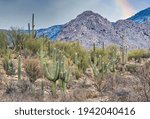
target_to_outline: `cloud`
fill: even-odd
[[[47,27],[57,24],[62,24],[67,22],[74,18],[79,14],[87,10],[91,10],[100,14],[106,18],[111,21],[115,21],[123,18],[120,8],[115,5],[114,0],[0,0],[0,13],[1,17],[0,22],[0,28],[8,28],[11,26],[24,26],[26,29],[28,21],[29,22],[31,22],[31,17],[32,13],[35,13],[35,18],[36,28]],[[150,4],[149,0],[137,0],[128,0],[133,4],[131,5],[135,5],[137,10],[141,9],[141,5],[140,7],[141,1],[144,3],[144,1],[148,1],[146,3],[150,5]],[[136,1],[135,3],[132,1]]]

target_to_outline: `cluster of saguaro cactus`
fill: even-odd
[[[101,75],[102,77],[102,81],[104,78],[104,73],[106,73],[107,72],[108,64],[104,62],[103,63],[102,56],[100,55],[97,57],[95,53],[94,61],[93,63],[90,59],[90,63],[93,70],[94,76],[97,77]]]
[[[97,57],[95,53],[94,61],[93,63],[90,59],[91,66],[96,80],[97,84],[97,88],[100,92],[101,91],[101,87],[102,83],[104,80],[104,76],[107,72],[107,70],[109,66],[109,64],[104,62],[103,63],[102,56],[101,55]]]
[[[116,51],[114,48],[112,52],[111,50],[111,54],[110,57],[111,55],[110,59],[109,57],[106,58],[110,60],[106,61],[104,61],[105,56],[101,55],[98,55],[95,50],[95,45],[93,45],[93,50],[92,54],[93,53],[91,58],[90,59],[91,68],[92,68],[95,78],[96,80],[97,78],[98,86],[98,90],[101,90],[101,85],[104,79],[105,75],[108,71],[113,73],[115,78],[116,71],[117,55]],[[104,47],[104,42],[103,45],[103,51],[105,50]]]
[[[46,64],[44,63],[45,76],[48,80],[53,82],[52,87],[53,94],[56,94],[57,82],[59,80],[61,80],[62,87],[61,88],[64,93],[66,89],[66,85],[70,78],[70,69],[66,69],[64,63],[64,57],[61,52],[54,48],[52,55],[52,63]]]

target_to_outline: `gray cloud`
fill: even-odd
[[[111,21],[114,21],[122,18],[120,11],[113,2],[113,0],[0,0],[0,28],[10,28],[10,26],[15,26],[24,27],[26,30],[28,22],[31,22],[31,17],[32,13],[35,13],[35,20],[36,28],[47,27],[57,24],[62,24],[67,22],[74,18],[79,14],[86,10],[91,10],[98,13],[107,18]],[[147,0],[143,0],[143,2],[145,1]]]

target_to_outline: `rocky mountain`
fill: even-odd
[[[148,8],[143,10],[139,12],[133,16],[127,19],[130,20],[131,20],[137,23],[143,23],[147,21],[150,21],[150,7]]]
[[[59,34],[60,34],[62,29],[62,25],[56,25],[51,27],[43,29],[38,29],[37,32],[37,37],[40,37],[44,35],[45,36],[52,40],[55,40]]]
[[[113,44],[115,44],[120,45],[122,40],[122,36],[124,37],[126,45],[130,48],[150,48],[150,20],[149,22],[150,14],[150,8],[148,8],[138,13],[132,17],[126,20],[120,20],[115,23],[112,23],[105,18],[104,18],[100,15],[91,11],[86,11],[79,15],[74,19],[67,23],[63,25],[54,26],[47,29],[41,29],[37,31],[38,36],[45,35],[49,37],[51,39],[56,40],[54,39],[65,41],[74,41],[79,40],[80,43],[87,48],[92,47],[93,43],[95,43],[100,48],[103,41],[106,45]]]
[[[124,36],[125,41],[128,47],[129,45],[129,48],[150,48],[150,22],[147,22],[143,24],[138,24],[133,21],[129,20],[121,20],[117,21],[114,25],[114,29],[115,27],[116,32]]]
[[[94,43],[96,43],[97,46],[99,46],[103,43],[101,42],[105,42],[105,44],[115,43],[119,43],[119,37],[116,33],[114,27],[113,27],[111,22],[109,22],[109,21],[98,14],[91,11],[86,11],[79,15],[74,19],[64,25],[62,31],[58,37],[56,37],[60,40],[67,41],[73,41],[77,40],[86,47],[92,47],[90,46]]]

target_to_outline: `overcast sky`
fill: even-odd
[[[54,25],[59,24],[63,24],[70,21],[70,20],[74,18],[79,14],[80,14],[84,11],[88,10],[92,10],[92,11],[100,14],[106,18],[111,21],[115,21],[120,19],[124,19],[136,13],[137,12],[150,6],[150,0],[0,0],[0,29],[9,29],[11,26],[18,27],[26,29],[27,27],[28,22],[31,22],[31,19],[32,13],[35,13],[35,22],[36,28],[45,28]]]

